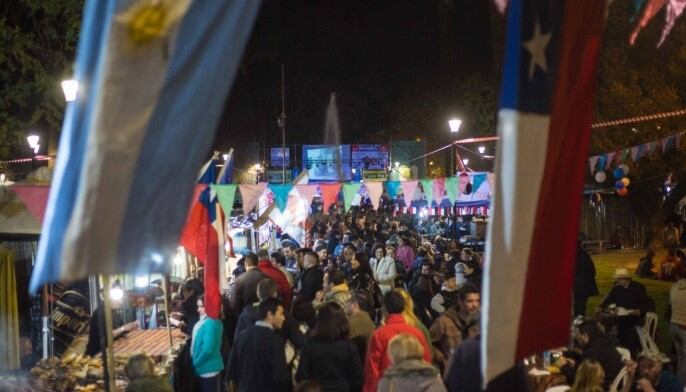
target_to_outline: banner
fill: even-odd
[[[350,145],[340,145],[337,152],[336,146],[332,145],[303,145],[302,150],[302,158],[303,170],[308,169],[310,181],[342,181],[349,180],[351,176],[350,157]]]
[[[358,170],[382,170],[385,172],[389,165],[388,158],[388,146],[384,144],[354,144],[350,146],[352,161],[352,167]]]
[[[272,147],[270,157],[270,166],[277,168],[289,167],[290,163],[290,150],[288,147],[284,148],[278,147]]]

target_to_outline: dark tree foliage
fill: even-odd
[[[71,76],[75,54],[75,47],[78,37],[83,0],[44,1],[40,0],[4,0],[0,6],[0,79],[0,160],[26,155],[27,150],[25,138],[29,131],[37,131],[46,137],[49,130],[58,130],[61,125],[64,107],[64,100],[59,82],[66,77]]]

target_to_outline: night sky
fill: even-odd
[[[497,69],[492,58],[493,49],[491,20],[502,18],[492,13],[489,0],[399,0],[395,1],[319,0],[266,0],[263,5],[220,124],[215,144],[217,148],[240,147],[243,143],[280,144],[281,138],[276,119],[281,110],[280,85],[282,62],[286,69],[287,145],[322,143],[322,131],[330,92],[336,91],[343,143],[386,143],[392,139],[414,139],[418,137],[429,140],[429,146],[448,143],[447,119],[458,114],[466,121],[463,136],[469,136],[469,114],[462,111],[459,85],[464,78],[477,73],[488,80],[497,80]]]

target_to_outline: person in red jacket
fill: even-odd
[[[395,291],[389,291],[383,296],[384,304],[387,314],[385,320],[385,324],[374,331],[370,338],[365,364],[365,379],[363,392],[376,392],[378,384],[385,370],[390,367],[391,363],[387,351],[388,346],[390,341],[393,337],[403,333],[415,336],[424,348],[424,360],[431,364],[431,350],[424,334],[418,329],[407,324],[402,315],[405,304],[402,295]]]
[[[278,287],[278,294],[284,306],[284,308],[289,309],[291,300],[291,287],[286,276],[284,274],[280,269],[272,264],[269,254],[267,250],[261,249],[257,253],[259,259],[258,268],[261,272],[276,282]]]

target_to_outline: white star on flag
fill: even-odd
[[[529,80],[533,77],[535,66],[538,65],[545,73],[547,70],[547,66],[545,52],[547,46],[550,40],[552,33],[541,34],[540,22],[536,22],[532,39],[523,43],[523,45],[531,55],[531,60],[529,68]]]

